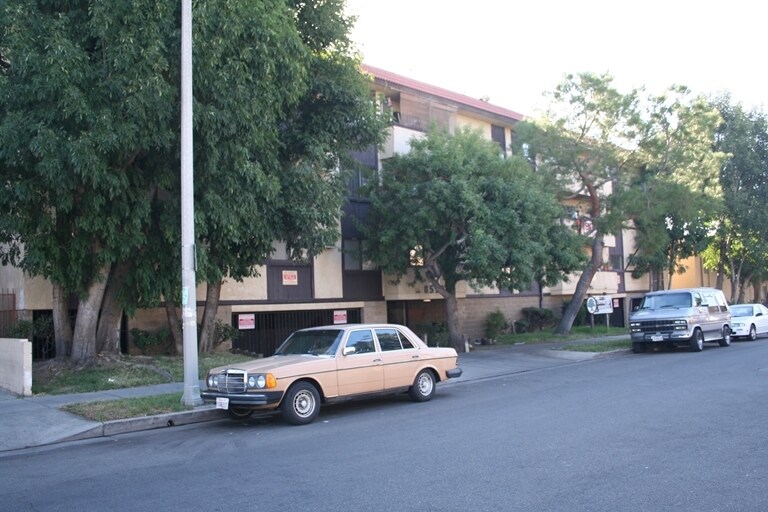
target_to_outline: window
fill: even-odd
[[[617,271],[621,271],[624,269],[623,256],[622,254],[610,254],[610,265],[612,270]]]
[[[382,351],[390,351],[414,348],[412,342],[401,333],[395,329],[386,328],[388,329],[378,329],[375,331]]]
[[[498,143],[501,149],[502,154],[506,155],[506,143],[505,128],[500,126],[495,125],[491,125],[491,138],[494,142]]]
[[[345,239],[343,242],[343,270],[362,270],[361,248],[361,244],[359,240],[349,239]]]
[[[363,330],[357,330],[350,333],[345,347],[355,347],[355,354],[376,352],[372,332],[368,329]]]
[[[363,240],[355,239],[343,239],[343,270],[377,270],[377,266],[370,261],[363,259],[363,251],[365,243]]]

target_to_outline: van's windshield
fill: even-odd
[[[692,299],[690,293],[671,293],[667,294],[646,295],[639,309],[681,308],[685,308],[692,307]]]

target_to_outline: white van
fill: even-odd
[[[684,289],[657,291],[646,294],[638,309],[630,313],[629,320],[633,353],[643,352],[650,346],[664,345],[669,346],[688,346],[693,351],[702,351],[704,342],[718,342],[721,347],[728,347],[731,343],[731,312],[722,291],[714,288],[692,288]]]

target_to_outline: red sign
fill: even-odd
[[[345,310],[335,310],[333,315],[334,319],[334,324],[346,324],[347,322],[347,311]]]
[[[255,329],[255,314],[238,314],[238,329],[242,330],[246,330]]]
[[[298,271],[294,270],[282,270],[282,284],[285,286],[294,286],[298,285]]]

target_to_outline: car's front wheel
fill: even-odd
[[[704,340],[703,332],[699,329],[695,329],[690,341],[690,349],[695,352],[699,352],[703,350]]]
[[[287,422],[296,425],[301,425],[308,424],[315,420],[319,413],[320,407],[320,397],[316,387],[307,382],[298,382],[289,388],[280,406],[282,415]]]
[[[436,385],[434,374],[429,370],[426,369],[419,372],[414,381],[414,382],[409,391],[410,398],[414,401],[421,402],[430,400],[434,394],[435,390],[435,383]]]
[[[238,407],[231,407],[227,409],[227,413],[230,418],[236,420],[243,420],[248,418],[252,415],[254,411],[250,409]]]
[[[646,351],[646,347],[644,343],[637,342],[633,342],[632,345],[632,350],[634,354],[642,353]]]
[[[731,345],[731,332],[729,327],[725,325],[722,329],[722,337],[719,342],[720,347],[727,347]]]
[[[753,323],[750,327],[748,338],[751,341],[755,341],[757,337],[757,334],[756,327]]]

